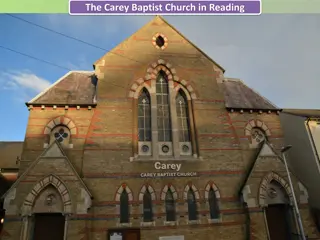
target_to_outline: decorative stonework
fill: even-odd
[[[200,198],[200,195],[197,188],[194,186],[196,185],[194,185],[190,183],[191,184],[186,185],[184,190],[184,194],[183,196],[184,200],[187,200],[188,196],[188,191],[191,189],[194,193],[196,201],[197,200],[201,199]]]
[[[161,33],[157,33],[157,34],[153,36],[152,40],[152,44],[158,49],[164,50],[168,45],[168,41],[167,37],[166,37],[162,34]]]
[[[271,132],[267,125],[262,121],[253,119],[248,122],[245,127],[245,136],[247,136],[249,138],[250,142],[250,148],[257,148],[261,142],[265,140],[266,137],[271,136]]]
[[[144,195],[147,190],[148,188],[148,190],[151,195],[152,202],[153,201],[157,200],[156,199],[156,195],[154,190],[150,185],[144,184],[146,185],[143,185],[140,191],[139,196],[139,201],[143,202]]]
[[[122,184],[118,189],[115,196],[115,201],[120,202],[120,198],[123,191],[124,191],[125,189],[128,194],[129,201],[133,201],[133,195],[131,190],[126,184]]]
[[[160,198],[163,202],[165,200],[166,194],[169,188],[171,190],[174,200],[177,200],[178,199],[178,195],[176,190],[174,186],[170,184],[169,185],[165,185],[163,189],[162,190]]]
[[[290,188],[290,186],[281,176],[276,173],[272,172],[271,172],[265,176],[262,181],[260,185],[259,192],[258,197],[259,195],[259,203],[260,207],[264,207],[268,205],[267,201],[269,186],[272,180],[274,180],[282,186],[290,200],[291,205],[293,203],[293,199],[292,192]]]
[[[49,175],[37,183],[26,197],[22,207],[22,215],[29,215],[33,212],[32,211],[35,201],[38,196],[47,186],[51,185],[56,188],[56,189],[60,195],[63,203],[63,213],[72,213],[72,207],[70,193],[65,184],[57,177],[53,175]]]
[[[155,82],[158,75],[159,71],[163,71],[167,76],[169,83],[174,82],[178,84],[174,86],[175,91],[178,92],[180,88],[178,85],[181,85],[182,89],[186,92],[186,90],[188,94],[186,94],[188,98],[192,99],[196,99],[198,98],[195,90],[193,86],[187,81],[178,77],[176,73],[176,69],[168,62],[162,59],[160,59],[156,62],[152,63],[146,72],[147,72],[144,78],[140,78],[135,81],[134,82],[131,86],[129,94],[130,99],[131,98],[135,98],[137,99],[139,95],[141,90],[145,87],[147,88],[150,94],[154,92],[155,92],[155,86],[156,85],[151,82]]]
[[[48,122],[44,129],[43,134],[45,135],[45,139],[44,148],[46,148],[49,146],[50,142],[50,137],[52,133],[53,130],[60,126],[64,127],[68,129],[70,133],[70,136],[68,136],[69,140],[69,147],[71,148],[73,147],[72,140],[72,136],[77,134],[77,128],[74,122],[69,118],[62,116],[58,116],[60,117],[57,117]]]

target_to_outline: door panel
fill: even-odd
[[[35,240],[63,240],[64,234],[65,217],[61,214],[37,214],[35,216],[34,235],[33,233],[34,239]]]
[[[286,219],[287,214],[287,210],[286,205],[282,204],[279,204],[275,205],[269,205],[266,209],[266,215],[268,226],[269,233],[270,237],[270,240],[283,240],[290,239],[290,234],[287,222],[287,217]]]

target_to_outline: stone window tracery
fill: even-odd
[[[180,158],[180,156],[193,156],[197,157],[194,144],[192,142],[194,131],[192,133],[190,117],[192,113],[190,102],[191,98],[188,94],[187,90],[180,85],[174,87],[172,79],[170,81],[170,72],[163,67],[157,72],[157,73],[152,81],[148,84],[142,84],[137,97],[138,110],[137,115],[138,120],[137,125],[138,143],[134,146],[137,146],[137,153],[134,157],[141,156],[151,156],[155,159],[160,156],[167,156],[170,158]]]

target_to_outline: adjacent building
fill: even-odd
[[[22,151],[23,147],[23,142],[0,142],[0,194],[1,196],[6,193],[6,192],[12,185],[16,180],[17,179],[20,161]],[[5,211],[4,213],[3,204],[3,198],[0,202],[0,233],[1,233],[4,221]]]
[[[317,184],[320,180],[320,165],[319,161],[320,147],[320,110],[292,109],[284,109],[280,114],[281,125],[284,132],[285,140],[286,144],[289,144],[293,146],[289,153],[289,158],[290,164],[293,170],[308,189],[309,196],[309,200],[318,229],[320,229],[320,195],[319,188]]]
[[[144,240],[245,239],[295,239],[300,233],[292,208],[293,194],[297,197],[305,233],[311,239],[317,239],[317,231],[309,210],[307,189],[292,173],[294,194],[289,186],[286,172],[279,151],[284,146],[282,130],[279,117],[280,109],[238,79],[224,78],[224,69],[184,37],[161,17],[157,16],[133,35],[95,62],[93,72],[72,71],[66,74],[48,89],[26,104],[30,112],[20,165],[19,178],[3,196],[6,213],[2,239],[67,240],[102,239]]]

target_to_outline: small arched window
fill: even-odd
[[[172,191],[169,188],[166,193],[165,200],[166,217],[166,221],[176,221],[175,204],[175,202]]]
[[[172,142],[171,122],[170,105],[169,90],[167,77],[163,71],[160,71],[156,82],[156,89],[157,107],[157,111],[158,133],[158,141],[161,142]]]
[[[152,203],[152,199],[151,194],[148,189],[147,189],[145,193],[144,192],[143,201],[143,221],[146,222],[152,222],[153,218]]]
[[[149,92],[144,87],[140,94],[138,100],[138,135],[139,141],[144,141],[142,142],[151,141],[151,104]]]
[[[70,142],[70,132],[68,128],[66,126],[62,125],[59,125],[52,129],[50,137],[50,144],[56,140],[58,142],[63,146],[68,146]]]
[[[129,197],[127,192],[124,188],[120,196],[120,223],[129,223]]]
[[[189,220],[197,220],[198,218],[197,209],[197,205],[194,192],[192,189],[189,189],[187,195],[188,211]]]
[[[209,191],[208,198],[209,205],[210,211],[210,219],[218,219],[220,214],[218,202],[215,192],[212,187],[211,187]]]

